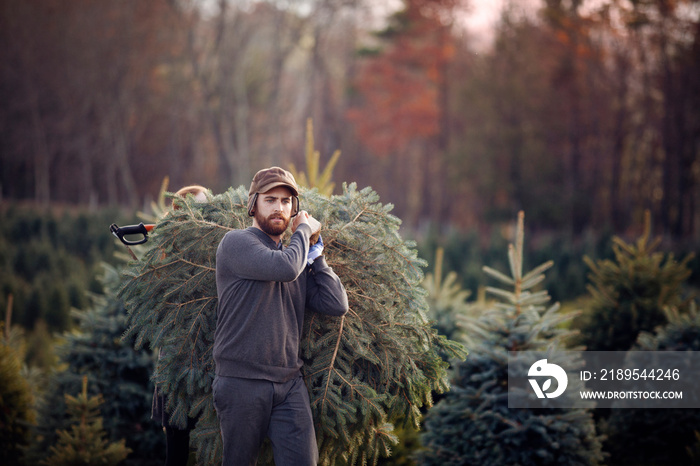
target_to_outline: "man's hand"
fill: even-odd
[[[318,240],[314,245],[310,247],[307,258],[307,263],[310,265],[319,257],[323,254],[324,246],[321,235],[319,233]]]
[[[302,210],[303,211],[299,211],[297,215],[293,218],[292,227],[292,232],[294,233],[300,224],[308,224],[308,218],[309,216],[307,212]]]
[[[292,225],[292,232],[295,232],[298,226],[302,224],[307,224],[311,227],[312,233],[311,237],[317,236],[321,229],[321,225],[320,222],[308,214],[308,212],[302,210],[294,218]]]

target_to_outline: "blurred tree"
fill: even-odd
[[[161,464],[165,453],[165,438],[159,423],[150,419],[153,388],[150,376],[154,363],[153,355],[147,351],[136,352],[127,344],[121,341],[121,335],[126,329],[126,312],[121,302],[114,294],[119,282],[119,271],[105,264],[103,276],[106,294],[93,297],[94,301],[90,309],[75,313],[80,325],[79,330],[64,334],[64,341],[56,349],[62,366],[52,372],[39,405],[39,421],[31,450],[33,459],[37,462],[45,459],[49,452],[48,446],[56,443],[56,430],[68,430],[73,421],[66,414],[65,394],[80,392],[83,376],[89,376],[90,383],[88,388],[93,395],[100,394],[104,402],[101,409],[104,419],[104,428],[109,440],[114,441],[124,438],[127,446],[136,453],[127,459],[128,464],[139,466]]]
[[[561,119],[554,117],[555,110],[551,87],[547,81],[555,58],[550,54],[541,54],[542,49],[548,48],[546,32],[533,20],[518,17],[514,11],[506,10],[496,28],[493,50],[472,59],[473,63],[464,69],[464,74],[455,93],[455,118],[462,129],[454,131],[450,164],[450,180],[456,195],[465,202],[456,202],[450,213],[463,226],[483,222],[504,222],[511,218],[515,210],[526,209],[536,225],[553,225],[564,217],[564,204],[549,201],[561,191],[561,169],[548,151],[548,142],[561,132]]]
[[[553,67],[549,70],[547,81],[552,90],[550,110],[555,121],[560,120],[559,134],[548,143],[547,148],[561,177],[561,194],[563,198],[565,224],[563,226],[571,236],[580,231],[587,225],[597,220],[599,225],[610,220],[604,215],[595,216],[595,209],[607,209],[605,196],[600,190],[601,180],[606,172],[600,152],[607,152],[607,147],[603,143],[602,132],[609,124],[607,120],[610,92],[607,86],[603,85],[607,78],[604,68],[606,53],[601,43],[596,40],[596,21],[582,12],[583,0],[546,0],[540,14],[545,20],[550,52],[553,56]]]
[[[688,0],[670,2],[662,0],[621,2],[609,0],[595,6],[602,39],[613,60],[609,62],[609,73],[615,86],[614,106],[615,120],[613,133],[609,136],[615,163],[611,190],[613,207],[618,217],[612,217],[619,230],[620,216],[627,217],[627,224],[639,220],[644,209],[652,208],[656,227],[674,237],[691,237],[696,229],[698,172],[698,140],[700,132],[698,93],[700,18],[696,13],[691,13],[696,2]],[[631,218],[624,203],[635,206]]]
[[[162,74],[178,49],[179,28],[175,26],[177,18],[171,5],[165,0],[149,2],[128,1],[116,4],[99,0],[30,0],[20,3],[3,1],[0,7],[0,47],[7,52],[0,77],[0,93],[5,104],[0,117],[9,139],[2,140],[0,156],[3,163],[2,188],[15,198],[32,197],[44,204],[50,201],[108,202],[137,206],[139,190],[137,179],[146,179],[154,169],[166,164],[153,165],[152,150],[142,143],[145,131],[161,125],[161,109],[153,103],[163,99]],[[25,173],[33,174],[32,179],[27,179]],[[168,142],[158,137],[158,144]]]
[[[290,170],[299,185],[312,189],[313,188],[318,189],[319,193],[328,196],[332,196],[335,184],[332,180],[333,170],[337,162],[341,152],[337,149],[333,154],[323,170],[320,172],[320,152],[316,150],[314,146],[313,126],[312,119],[307,120],[305,167],[307,172],[301,172],[297,170],[293,163],[290,167]]]
[[[696,443],[696,434],[700,420],[700,409],[611,409],[608,420],[602,422],[601,432],[607,436],[604,447],[610,454],[610,466],[635,464],[639,466],[665,464],[696,464],[688,453]],[[665,319],[667,323],[650,331],[642,331],[632,349],[636,351],[669,351],[692,352],[700,351],[700,315],[694,302],[686,309],[664,308]]]
[[[539,229],[550,228],[578,235],[587,227],[605,227],[607,220],[607,194],[600,188],[607,172],[604,131],[607,127],[610,101],[605,64],[605,52],[598,40],[594,20],[579,13],[578,2],[543,2],[538,16],[524,11],[514,2],[508,2],[496,27],[493,47],[471,58],[471,64],[461,64],[462,77],[454,94],[454,120],[460,129],[452,131],[450,171],[453,190],[474,202],[467,205],[475,212],[461,217],[470,222],[492,221],[505,222],[516,210],[525,209]],[[463,206],[457,205],[451,217],[460,217],[457,211]]]
[[[696,150],[687,145],[699,135],[696,99],[697,81],[688,77],[697,73],[698,16],[690,13],[690,2],[676,2],[665,8],[662,2],[598,2],[594,5],[578,1],[541,1],[538,17],[520,10],[516,3],[508,2],[495,32],[494,46],[465,60],[468,49],[459,53],[456,60],[462,79],[455,83],[453,122],[456,130],[450,131],[452,190],[466,198],[468,214],[450,215],[468,224],[492,219],[503,221],[515,210],[525,208],[540,226],[566,231],[576,237],[587,228],[626,231],[642,217],[644,209],[653,208],[658,227],[675,238],[692,237],[697,200],[698,166]],[[659,48],[665,34],[664,52]],[[670,215],[678,227],[671,228]]]
[[[29,443],[29,438],[31,431],[31,427],[35,422],[34,398],[30,387],[26,379],[21,374],[21,362],[19,356],[9,343],[9,332],[5,334],[5,326],[0,322],[0,341],[0,463],[7,465],[23,464],[23,450]]]
[[[115,209],[106,209],[91,214],[84,210],[46,212],[42,210],[8,203],[6,208],[0,209],[0,306],[5,307],[7,295],[13,294],[13,320],[30,332],[38,325],[46,326],[39,332],[59,333],[72,327],[74,323],[70,316],[71,309],[85,309],[90,305],[86,291],[102,292],[102,285],[98,279],[101,259],[113,263],[116,246],[106,226],[122,218],[122,213]],[[33,360],[35,355],[49,355],[48,344],[36,344],[27,348],[31,366],[40,360],[49,361],[42,357]],[[40,343],[40,339],[33,339],[32,335],[27,336],[35,343]]]
[[[582,331],[578,341],[591,351],[626,351],[630,349],[642,331],[651,331],[658,326],[665,323],[664,308],[668,306],[679,306],[685,301],[683,285],[691,274],[687,264],[694,256],[690,254],[680,261],[676,261],[673,255],[656,251],[661,239],[651,240],[651,217],[647,212],[643,235],[633,244],[628,244],[618,237],[613,238],[614,260],[600,260],[596,262],[585,256],[584,260],[591,270],[588,288],[591,298],[590,307],[574,325]]]
[[[550,299],[546,291],[536,291],[536,286],[544,280],[544,273],[553,263],[546,262],[523,275],[524,217],[521,211],[518,219],[515,244],[510,245],[508,252],[511,274],[507,275],[485,266],[483,271],[507,288],[489,287],[485,290],[498,300],[478,317],[461,317],[465,331],[473,342],[467,360],[455,364],[452,390],[427,413],[422,441],[425,449],[416,454],[417,462],[424,465],[473,464],[494,466],[507,464],[568,465],[592,465],[602,463],[604,458],[601,448],[601,438],[597,435],[591,412],[585,409],[546,408],[542,409],[508,409],[508,374],[509,352],[548,351],[551,359],[568,368],[580,367],[581,361],[564,351],[573,332],[562,327],[574,317],[572,313],[560,314],[558,302],[546,309],[545,305]]]
[[[656,66],[651,77],[652,91],[658,92],[660,98],[648,116],[655,132],[659,135],[663,158],[661,163],[662,181],[661,201],[655,210],[655,217],[659,218],[665,231],[675,236],[691,235],[696,229],[697,197],[692,195],[700,180],[697,167],[700,136],[700,118],[698,74],[700,70],[700,16],[689,12],[688,8],[697,8],[697,2],[690,0],[671,2],[663,0],[648,1],[632,1],[632,21],[628,23],[628,28],[640,30],[638,37],[645,37],[644,46],[649,48],[650,58]]]
[[[159,181],[168,173],[176,184],[200,183],[219,190],[246,182],[257,167],[303,163],[303,124],[310,116],[316,124],[318,149],[325,154],[339,149],[348,155],[337,162],[338,178],[374,186],[383,197],[391,200],[408,228],[433,223],[442,234],[453,224],[461,228],[508,221],[516,210],[525,209],[538,225],[578,236],[587,228],[625,232],[651,207],[657,227],[675,237],[695,238],[698,222],[700,103],[698,77],[700,27],[694,1],[545,0],[523,8],[523,2],[507,2],[492,44],[477,49],[473,33],[463,27],[466,0],[405,0],[397,12],[366,0],[314,0],[306,3],[263,0],[244,2],[195,0],[109,3],[102,0],[1,0],[0,5],[0,49],[6,52],[0,71],[0,128],[0,188],[4,197],[89,204],[117,203],[134,207],[157,190]],[[354,53],[361,44],[371,56]],[[367,37],[384,23],[385,31]]]
[[[348,118],[354,125],[360,141],[377,156],[390,158],[388,176],[398,194],[396,202],[401,205],[407,224],[415,226],[420,215],[427,214],[432,220],[439,221],[444,210],[442,192],[445,177],[444,160],[447,147],[448,89],[447,70],[454,53],[454,39],[451,33],[453,17],[461,2],[457,0],[405,0],[403,9],[392,16],[386,29],[378,33],[380,48],[367,54],[360,67],[354,86],[360,101],[348,111]]]
[[[374,17],[372,12],[377,3],[370,0],[315,0],[312,5],[308,23],[301,38],[301,46],[308,50],[308,63],[300,71],[309,95],[299,116],[312,118],[316,129],[317,145],[322,153],[331,153],[346,144],[350,138],[350,132],[345,115],[350,97],[348,90],[353,79],[358,60],[356,49],[359,40],[364,34],[368,19]],[[346,170],[344,180],[355,181],[358,177],[347,177],[351,170]],[[365,185],[371,184],[368,179]]]
[[[103,464],[110,466],[119,464],[133,451],[126,447],[123,439],[118,442],[109,443],[102,425],[102,419],[99,415],[99,407],[103,402],[102,395],[88,396],[88,376],[82,376],[82,390],[77,397],[66,394],[65,398],[68,412],[71,418],[72,424],[69,430],[62,430],[58,432],[59,441],[56,445],[50,447],[51,455],[42,464],[53,466],[67,466]]]
[[[429,310],[428,316],[440,334],[458,341],[462,340],[461,336],[462,331],[458,325],[458,316],[466,317],[475,314],[476,306],[468,304],[467,300],[471,293],[469,290],[464,290],[459,283],[457,274],[452,270],[443,277],[443,269],[444,249],[438,248],[435,255],[433,273],[427,273],[422,285],[428,293],[427,298]]]

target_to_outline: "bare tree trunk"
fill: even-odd
[[[267,166],[279,157],[283,150],[283,129],[282,118],[283,109],[282,87],[284,67],[287,59],[297,43],[301,33],[301,25],[292,28],[289,21],[287,21],[288,16],[285,11],[276,10],[273,25],[272,50],[272,58],[270,68],[270,92],[267,113],[268,123],[264,154],[261,154],[261,164]],[[285,37],[284,33],[289,33],[289,37]]]
[[[625,55],[621,50],[616,56],[617,70],[617,106],[614,123],[613,138],[613,147],[611,165],[610,192],[610,200],[611,214],[610,223],[613,227],[613,231],[622,231],[624,223],[623,218],[623,214],[624,210],[622,206],[621,192],[622,184],[622,160],[624,156],[624,146],[626,134],[625,127],[627,116],[627,103],[628,87],[626,79],[629,71],[629,61]]]
[[[406,166],[409,175],[403,179],[409,181],[405,184],[401,183],[403,188],[399,192],[404,192],[407,199],[407,208],[406,223],[413,228],[420,227],[419,220],[421,219],[423,206],[423,200],[426,190],[424,185],[425,175],[421,161],[425,148],[422,144],[413,143],[408,146],[406,155],[408,159]]]
[[[113,123],[114,127],[113,131],[114,151],[117,164],[117,169],[122,183],[128,206],[132,209],[138,207],[138,193],[136,183],[131,170],[129,152],[129,136],[124,124],[119,117],[119,115],[114,115]]]
[[[228,185],[232,182],[233,170],[226,146],[226,139],[218,123],[219,115],[212,107],[212,103],[217,96],[216,81],[216,74],[212,71],[210,75],[206,73],[208,66],[219,54],[226,27],[226,14],[229,3],[225,0],[220,0],[219,4],[220,10],[216,25],[212,50],[207,52],[199,50],[195,42],[197,37],[195,27],[190,28],[187,38],[187,52],[193,71],[194,78],[201,87],[203,95],[203,115],[208,127],[212,134],[216,149],[218,165],[218,178]],[[205,60],[201,64],[200,60]]]
[[[314,26],[313,47],[311,53],[309,84],[310,95],[307,104],[307,109],[306,114],[309,115],[314,123],[317,133],[322,134],[325,126],[322,120],[318,105],[320,100],[318,93],[319,83],[323,81],[322,58],[320,50],[321,38],[321,26],[318,20]]]
[[[251,158],[248,134],[249,130],[248,120],[249,116],[249,108],[244,65],[235,67],[233,84],[235,99],[235,107],[234,130],[236,135],[235,140],[237,144],[235,153],[238,159],[237,169],[239,170],[234,175],[234,182],[237,184],[243,184],[252,176],[251,169]],[[233,160],[231,165],[236,164]],[[235,155],[232,151],[231,156]]]
[[[34,153],[34,167],[35,199],[42,207],[48,207],[51,200],[50,179],[51,155],[47,139],[46,131],[38,108],[38,104],[36,94],[34,94],[31,100],[32,131],[33,136],[32,141],[32,145]]]
[[[568,105],[569,110],[568,121],[568,150],[566,150],[567,163],[566,178],[566,195],[568,203],[568,211],[570,216],[568,228],[572,237],[580,233],[586,213],[581,211],[584,206],[578,200],[582,174],[580,169],[582,156],[581,143],[581,110],[582,112],[580,82],[579,82],[577,57],[573,56],[570,60],[571,71],[568,95],[570,99]],[[571,33],[572,49],[577,50],[579,43],[578,31]]]
[[[431,218],[434,225],[440,226],[445,224],[444,218],[447,213],[447,208],[443,201],[444,193],[447,189],[447,181],[445,173],[445,168],[448,155],[451,123],[450,119],[451,113],[449,98],[451,73],[449,73],[449,62],[441,57],[441,61],[439,69],[440,75],[439,79],[437,103],[438,107],[438,123],[439,131],[436,137],[436,152],[435,157],[429,157],[430,177],[429,181],[431,205]],[[448,27],[444,27],[437,32],[440,50],[444,50],[450,40],[450,33]]]
[[[80,201],[86,204],[92,202],[94,194],[93,183],[93,175],[91,151],[88,146],[88,136],[84,134],[78,137],[77,146],[78,157],[80,161]]]
[[[99,150],[103,153],[104,168],[102,175],[104,178],[108,205],[116,205],[120,204],[117,180],[118,172],[116,159],[113,155],[113,148],[110,140],[111,134],[109,127],[110,123],[106,112],[102,114],[102,120],[100,125],[99,138]]]
[[[677,124],[673,110],[673,79],[670,61],[667,50],[667,38],[661,26],[660,37],[660,62],[662,77],[663,107],[663,114],[661,120],[661,132],[663,151],[663,184],[662,215],[665,231],[675,235],[675,228],[678,216],[677,193],[678,183],[676,154],[674,140],[674,125]]]

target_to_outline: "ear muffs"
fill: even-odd
[[[254,209],[258,197],[258,193],[256,193],[249,199],[248,206],[248,215],[251,217],[255,216]],[[299,213],[300,209],[300,202],[298,196],[292,196],[292,210],[291,217],[295,217]]]
[[[300,209],[300,204],[299,197],[297,196],[293,196],[292,199],[292,210],[291,217],[294,217],[299,213]]]
[[[252,197],[249,198],[248,205],[248,211],[247,211],[249,216],[252,217],[256,214],[254,214],[254,209],[258,197],[258,193],[254,193]]]

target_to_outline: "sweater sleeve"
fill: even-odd
[[[349,309],[347,294],[345,289],[340,279],[327,264],[324,257],[322,256],[315,260],[310,269],[307,281],[307,292],[306,301],[307,307],[313,311],[328,315],[339,316],[345,315]]]
[[[301,224],[292,236],[288,247],[282,250],[271,249],[252,234],[244,230],[227,234],[221,244],[217,256],[217,266],[220,261],[224,261],[226,267],[238,277],[245,279],[264,281],[289,282],[294,281],[305,269],[311,231],[309,225]]]

